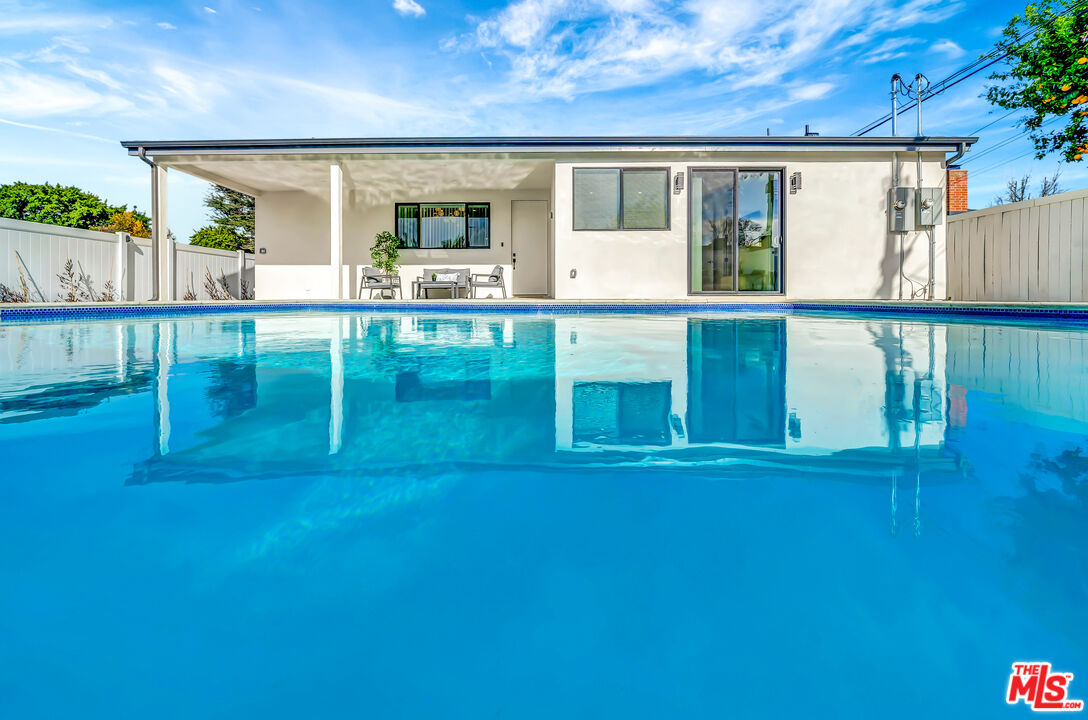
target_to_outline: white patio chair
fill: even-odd
[[[477,273],[472,275],[471,286],[472,284],[472,297],[476,298],[476,291],[480,288],[497,288],[501,289],[503,298],[507,298],[507,294],[504,282],[503,269],[502,265],[495,265],[490,274],[486,273]]]

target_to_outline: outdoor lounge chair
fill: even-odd
[[[389,290],[392,298],[394,291],[403,299],[401,288],[401,280],[399,275],[381,273],[377,268],[367,266],[363,268],[363,275],[361,280],[359,296],[361,299],[363,290],[369,291],[369,298],[373,298],[373,292],[376,290],[380,291],[380,297],[384,295],[384,291]]]
[[[507,294],[504,282],[503,269],[502,265],[495,265],[490,274],[484,273],[473,274],[471,278],[472,292],[472,297],[475,298],[477,289],[482,288],[497,288],[501,289],[503,298],[507,298]]]

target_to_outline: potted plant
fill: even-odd
[[[392,233],[388,231],[383,231],[375,234],[375,241],[371,248],[371,258],[374,266],[383,273],[389,275],[398,275],[400,240]]]

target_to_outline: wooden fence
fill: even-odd
[[[1088,189],[949,216],[947,225],[946,243],[948,294],[952,300],[1026,302],[1088,302],[1088,255],[1086,237],[1088,233]]]

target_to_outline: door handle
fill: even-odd
[[[516,252],[512,254],[512,268],[513,270],[516,266]]]

